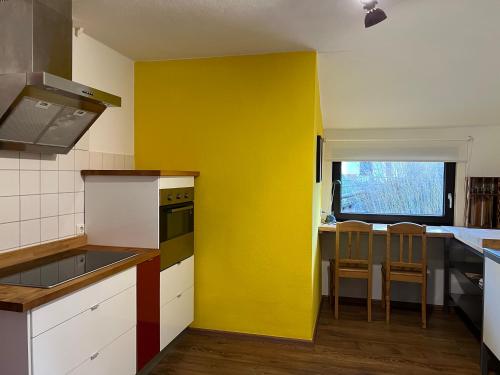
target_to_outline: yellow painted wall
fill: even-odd
[[[316,120],[316,53],[305,52],[267,55],[135,63],[135,155],[137,168],[199,170],[201,175],[196,182],[195,239],[196,247],[195,298],[195,327],[238,332],[306,339],[311,339],[317,297],[313,288],[317,287],[316,245],[310,230],[316,223],[313,218],[314,174]]]
[[[321,303],[321,299],[322,295],[321,290],[321,265],[322,261],[318,228],[321,218],[322,194],[322,183],[316,183],[316,178],[313,179],[313,189],[312,216],[313,220],[312,233],[312,283],[313,303],[312,326],[314,330]],[[320,101],[319,78],[316,79],[315,94],[315,118],[314,120],[315,134],[319,135],[323,135],[323,120]],[[315,167],[316,160],[314,160],[314,169]]]

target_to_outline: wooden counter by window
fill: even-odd
[[[82,176],[148,176],[165,177],[188,176],[198,177],[201,173],[198,171],[185,171],[163,170],[82,170],[81,173]]]
[[[437,238],[453,238],[454,234],[439,226],[427,226],[427,236]],[[374,234],[379,235],[387,235],[387,224],[374,224]],[[321,224],[319,227],[319,232],[336,232],[336,224]]]
[[[47,256],[64,252],[73,249],[77,249],[99,251],[113,251],[120,252],[135,253],[136,255],[121,261],[48,289],[22,286],[4,285],[0,285],[0,310],[4,310],[18,312],[24,312],[39,306],[63,296],[76,291],[94,283],[151,259],[159,255],[159,251],[154,249],[146,249],[119,247],[98,246],[85,244],[86,240],[86,235],[74,238],[35,246],[28,248],[5,253],[2,253],[0,257],[0,269],[22,263],[28,260],[33,260]]]

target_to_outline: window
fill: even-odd
[[[359,161],[355,162],[333,162],[333,182],[335,189],[333,208],[337,220],[361,220],[369,222],[392,223],[407,221],[431,225],[453,225],[453,205],[455,174],[455,163],[433,162],[392,162]]]

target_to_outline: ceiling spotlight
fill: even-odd
[[[387,17],[386,13],[381,9],[377,8],[378,0],[361,0],[362,5],[363,3],[363,8],[366,12],[365,21],[365,27],[367,28],[375,25],[385,20]]]

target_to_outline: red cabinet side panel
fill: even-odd
[[[142,263],[137,266],[137,371],[143,368],[160,350],[160,257],[158,256],[150,260]]]

